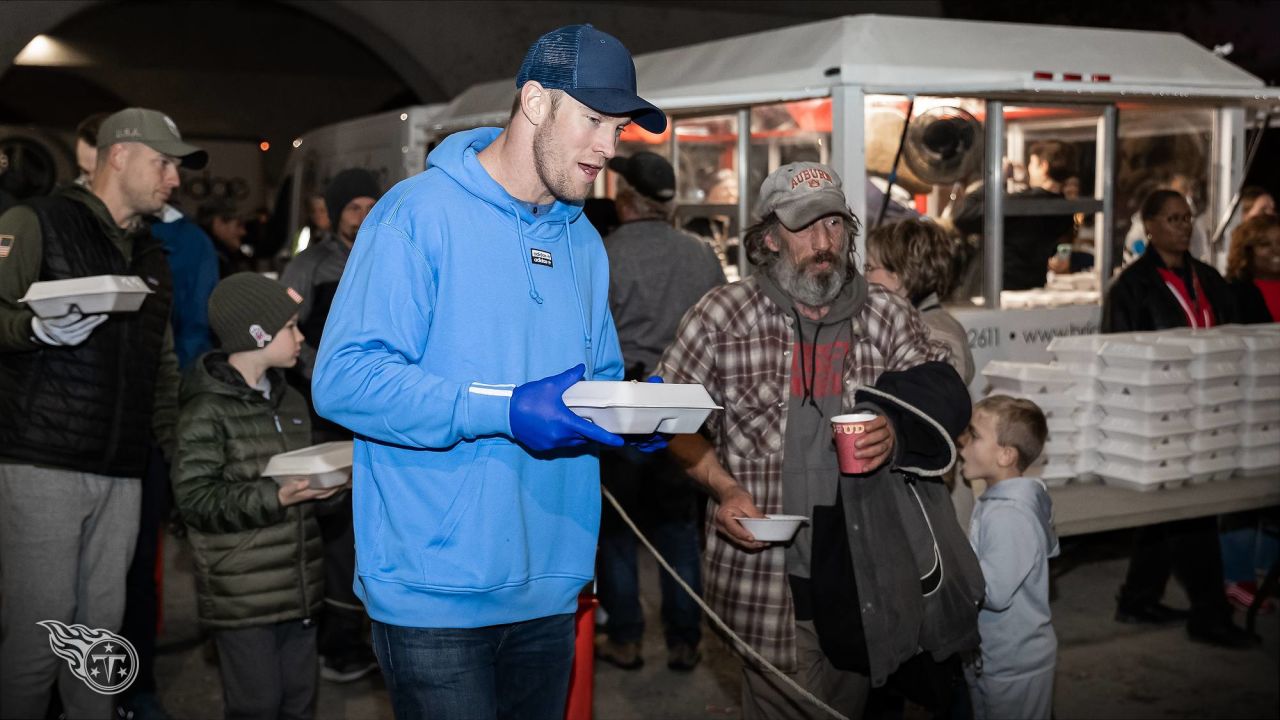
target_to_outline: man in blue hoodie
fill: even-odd
[[[528,52],[515,83],[519,95],[506,129],[483,128],[451,135],[430,154],[427,171],[395,185],[375,206],[362,226],[336,294],[313,372],[313,398],[318,413],[355,432],[354,506],[357,550],[356,590],[374,622],[373,639],[397,718],[557,718],[563,715],[573,654],[575,597],[592,576],[600,509],[597,443],[618,447],[624,440],[571,413],[560,397],[578,379],[621,380],[624,368],[608,303],[608,262],[598,234],[582,214],[582,204],[629,121],[656,133],[667,126],[662,112],[636,95],[632,58],[618,40],[587,25],[561,28],[541,37]]]

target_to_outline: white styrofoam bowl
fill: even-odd
[[[738,518],[739,522],[760,542],[786,542],[792,539],[802,523],[807,522],[809,518],[802,516],[777,514],[775,515],[767,515],[763,518]]]

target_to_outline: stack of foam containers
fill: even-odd
[[[1240,433],[1239,474],[1248,477],[1280,473],[1280,329],[1273,325],[1253,325],[1247,326],[1229,325],[1213,329],[1215,333],[1233,336],[1243,342],[1245,349],[1240,382],[1243,398],[1240,404]]]
[[[1053,365],[1064,368],[1075,381],[1074,392],[1073,420],[1076,426],[1075,440],[1077,455],[1075,466],[1075,482],[1084,483],[1101,481],[1096,471],[1101,459],[1097,449],[1102,439],[1098,427],[1102,416],[1098,404],[1100,394],[1096,380],[1102,369],[1102,364],[1098,352],[1106,341],[1117,336],[1095,335],[1059,336],[1050,342],[1047,349],[1051,356]]]
[[[1077,387],[1081,385],[1091,386],[1093,381],[1089,379],[1083,383],[1062,367],[1044,363],[990,361],[982,372],[988,383],[987,395],[1001,394],[1028,399],[1037,404],[1045,414],[1049,432],[1041,457],[1028,469],[1027,474],[1039,477],[1048,487],[1064,485],[1075,476],[1078,453],[1076,436],[1079,429],[1076,424],[1077,397],[1082,391],[1091,392],[1091,387]]]
[[[1242,359],[1245,355],[1246,344],[1235,334],[1212,333],[1185,328],[1165,331],[1151,336],[1156,343],[1182,346],[1191,351],[1192,359],[1188,365],[1188,372],[1194,382],[1191,391],[1190,421],[1194,432],[1187,440],[1192,454],[1188,460],[1189,482],[1196,483],[1230,478],[1240,465],[1240,436],[1242,389],[1241,385]]]
[[[1186,345],[1157,343],[1149,336],[1109,336],[1097,353],[1102,364],[1097,378],[1102,390],[1098,402],[1101,411],[1098,475],[1108,484],[1144,491],[1183,484],[1189,477],[1190,437],[1193,433],[1190,410],[1194,407],[1190,367],[1193,357]]]

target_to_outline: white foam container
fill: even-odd
[[[1280,400],[1280,375],[1257,375],[1253,376],[1245,375],[1241,383],[1241,387],[1245,399],[1252,402]]]
[[[1253,447],[1242,448],[1239,453],[1239,464],[1240,474],[1247,477],[1268,474],[1275,471],[1280,470],[1280,446],[1272,445],[1271,446]]]
[[[1212,481],[1219,481],[1228,479],[1232,476],[1239,465],[1238,453],[1233,449],[1222,449],[1196,455],[1187,460],[1187,467],[1189,474],[1189,481],[1194,484]]]
[[[1185,346],[1176,344],[1159,344],[1150,337],[1139,339],[1132,338],[1110,340],[1102,345],[1098,353],[1106,368],[1125,368],[1139,370],[1171,371],[1178,370],[1186,371],[1187,366],[1193,358],[1191,350]]]
[[[1239,403],[1225,403],[1214,405],[1201,405],[1194,408],[1190,414],[1190,422],[1197,431],[1202,431],[1238,425],[1241,423]]]
[[[1267,329],[1271,326],[1261,325],[1223,325],[1207,332],[1237,337],[1244,344],[1247,350],[1242,363],[1242,372],[1246,375],[1262,376],[1267,375],[1280,375],[1280,333]]]
[[[993,360],[987,363],[982,372],[995,394],[1006,394],[1017,393],[1034,401],[1040,396],[1069,397],[1077,379],[1064,368],[1050,364]]]
[[[53,318],[65,316],[75,308],[84,314],[95,314],[117,312],[134,312],[139,309],[147,296],[153,292],[139,276],[99,275],[62,280],[33,282],[19,301],[28,305],[36,315],[42,318]]]
[[[1047,411],[1044,412],[1049,433],[1055,437],[1059,437],[1067,435],[1074,435],[1078,427],[1072,415],[1060,412],[1052,415]]]
[[[1194,429],[1191,423],[1189,414],[1181,412],[1146,413],[1116,408],[1106,409],[1106,415],[1098,426],[1109,438],[1118,433],[1149,438],[1170,435],[1191,433]]]
[[[1180,366],[1167,363],[1144,368],[1121,366],[1104,366],[1097,377],[1105,393],[1126,388],[1165,388],[1171,386],[1186,388],[1194,383],[1184,363]]]
[[[1194,453],[1206,452],[1238,447],[1240,439],[1237,427],[1224,427],[1193,433],[1187,436],[1188,447]]]
[[[1259,402],[1244,402],[1240,404],[1242,423],[1256,423],[1271,422],[1280,420],[1280,402],[1267,401]]]
[[[1055,337],[1048,345],[1047,349],[1054,361],[1061,364],[1076,367],[1090,367],[1099,364],[1098,352],[1104,344],[1115,336],[1099,335],[1078,335],[1074,336]]]
[[[1025,399],[1037,404],[1048,418],[1050,413],[1065,414],[1073,413],[1081,403],[1072,393],[1050,394],[1043,394],[1035,395],[1014,390],[992,389],[991,394],[1003,394],[1012,397]]]
[[[1047,487],[1060,487],[1066,485],[1076,476],[1075,461],[1068,463],[1051,461],[1042,467],[1037,475]]]
[[[1118,458],[1145,463],[1150,463],[1173,458],[1186,458],[1192,454],[1185,436],[1167,436],[1156,438],[1148,438],[1118,434],[1107,434],[1098,447],[1099,453],[1105,458]]]
[[[1051,434],[1047,437],[1042,450],[1044,456],[1052,458],[1058,458],[1073,457],[1076,453],[1075,433],[1063,433],[1059,434]]]
[[[802,523],[808,521],[808,517],[791,515],[767,515],[763,518],[738,518],[739,522],[760,542],[786,542],[792,539]]]
[[[311,446],[273,456],[261,474],[265,477],[273,477],[278,484],[284,484],[298,477],[309,477],[311,488],[328,488],[344,484],[350,476],[350,469],[353,463],[353,441],[334,441]]]
[[[656,432],[676,434],[697,432],[711,411],[720,409],[701,384],[675,384],[622,381],[580,381],[566,390],[562,397],[564,403],[575,413],[616,434],[650,434]]]
[[[1238,377],[1198,380],[1191,388],[1190,397],[1197,405],[1214,405],[1235,402],[1244,399],[1244,392]]]
[[[1096,467],[1095,472],[1106,484],[1141,491],[1152,491],[1164,486],[1175,487],[1184,483],[1188,477],[1186,462],[1180,459],[1172,459],[1151,463],[1139,463],[1104,457],[1103,461]]]
[[[1280,447],[1280,423],[1270,422],[1266,423],[1257,423],[1242,425],[1239,430],[1240,434],[1240,445],[1247,448],[1260,447]]]
[[[1105,392],[1096,402],[1104,411],[1119,410],[1152,414],[1189,410],[1195,407],[1195,403],[1187,394],[1181,393],[1147,394],[1146,388],[1123,386],[1119,392]]]
[[[1093,427],[1080,429],[1074,436],[1075,446],[1075,450],[1077,454],[1095,451],[1104,438],[1101,430],[1095,426]]]

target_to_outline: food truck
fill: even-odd
[[[875,192],[848,192],[851,208],[868,229],[876,224],[887,179],[893,176],[892,200],[924,215],[947,221],[964,201],[984,203],[980,232],[969,237],[960,291],[945,303],[966,329],[978,371],[991,359],[1048,360],[1045,348],[1054,336],[1097,332],[1102,289],[1123,261],[1123,244],[1144,195],[1161,184],[1182,183],[1196,211],[1201,233],[1207,236],[1228,212],[1245,173],[1246,131],[1258,127],[1266,113],[1280,108],[1280,91],[1181,35],[1169,33],[866,15],[832,19],[636,56],[639,93],[667,112],[671,121],[663,135],[652,135],[633,125],[623,134],[619,155],[647,149],[670,159],[677,173],[677,222],[697,219],[741,275],[747,272],[745,254],[732,252],[733,239],[748,225],[760,183],[770,171],[789,161],[818,160],[837,168],[849,190],[877,184]],[[1028,215],[1073,217],[1077,251],[1092,258],[1092,271],[1046,279],[1046,289],[1010,292],[1001,288],[1006,221]],[[1053,139],[1072,145],[1078,158],[1078,198],[1009,202],[1031,143]],[[475,126],[505,124],[515,90],[510,78],[470,87],[434,116],[432,131],[437,137]],[[1210,262],[1226,258],[1223,243],[1197,248]],[[613,178],[605,172],[598,181],[598,194],[611,195]],[[860,237],[857,255],[866,258]]]

